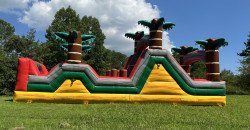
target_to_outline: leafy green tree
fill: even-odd
[[[102,75],[106,72],[105,71],[109,69],[109,60],[108,60],[110,55],[107,50],[104,46],[94,46],[92,50],[85,56],[86,62],[93,67],[93,68],[98,74]]]
[[[90,64],[100,75],[104,75],[106,71],[114,68],[117,69],[122,69],[124,63],[126,58],[126,55],[122,54],[122,53],[107,49],[102,46],[97,46],[103,48],[96,48],[96,50],[102,50],[101,55],[100,55],[97,57],[93,58],[89,58],[90,55],[91,57],[93,53],[90,52],[90,53],[86,55],[86,59],[88,59],[89,57],[88,64]],[[99,53],[94,53],[97,54]]]
[[[0,52],[0,83],[0,95],[5,94],[10,94],[8,93],[13,92],[16,80],[16,78],[17,62],[16,57],[10,56],[12,57],[4,55],[5,52],[1,49]]]
[[[226,93],[229,94],[243,94],[245,93],[240,87],[237,82],[238,76],[233,74],[235,73],[232,72],[232,71],[224,69],[225,70],[222,70],[220,74],[221,80],[225,81],[226,83]]]
[[[190,77],[195,78],[204,78],[202,79],[206,78],[206,67],[204,63],[202,62],[196,62],[192,64],[191,63]]]
[[[0,95],[1,95],[6,87],[5,82],[6,65],[5,66],[6,58],[5,53],[3,49],[1,47],[0,49],[0,63],[1,61],[0,68]]]
[[[4,50],[4,47],[5,45],[11,37],[13,37],[15,30],[15,28],[9,23],[1,19],[0,20],[0,95],[5,94],[13,90],[15,81],[16,68],[17,62],[16,63],[16,58],[13,58],[12,55],[7,54]]]
[[[87,34],[91,34],[95,36],[96,38],[95,46],[96,45],[100,45],[101,47],[104,43],[105,38],[106,38],[104,34],[101,29],[99,21],[95,17],[89,16],[83,16],[81,20],[81,25],[82,25],[80,30],[81,30],[82,33]]]
[[[81,20],[79,14],[77,14],[75,10],[74,10],[69,6],[67,9],[63,8],[62,8],[58,11],[56,13],[54,17],[54,19],[51,24],[46,31],[47,33],[45,37],[49,40],[51,40],[51,33],[56,32],[64,32],[62,31],[68,32],[72,30],[76,30],[78,31],[79,28],[81,28]],[[81,30],[79,30],[79,31],[83,31]]]
[[[94,46],[90,52],[86,54],[86,55],[84,58],[85,61],[93,67],[96,71],[98,73],[102,75],[106,72],[105,71],[109,69],[109,61],[110,63],[109,56],[109,51],[103,46],[105,38],[105,36],[101,29],[99,21],[95,18],[91,16],[84,16],[81,20],[82,27],[83,33],[94,35],[96,37],[96,41],[94,42]]]
[[[112,50],[112,51],[107,49],[109,55],[108,57],[109,67],[108,65],[109,69],[117,68],[115,69],[122,69],[127,56],[119,52],[117,52]]]
[[[246,48],[244,50],[243,49],[241,53],[238,53],[239,56],[246,57],[250,56],[250,33],[248,36],[249,38],[246,43],[245,41],[244,44]]]
[[[35,29],[31,29],[27,32],[26,36],[22,36],[14,35],[6,42],[4,46],[4,50],[6,51],[8,55],[12,55],[18,57],[28,57],[34,59],[37,57],[36,55],[39,44],[38,41],[35,41]]]
[[[241,67],[239,67],[239,71],[240,73],[238,79],[238,85],[242,86],[240,87],[242,88],[250,93],[250,79],[249,81],[250,77],[250,33],[248,36],[248,39],[246,43],[244,43],[246,48],[243,50],[242,51],[242,52],[238,54],[239,56],[243,57],[243,58],[240,63],[241,63]]]
[[[224,69],[225,70],[222,70],[220,75],[221,79],[227,82],[227,85],[235,85],[235,81],[236,82],[234,73],[232,71]]]
[[[8,42],[8,39],[14,35],[15,29],[12,25],[1,19],[0,20],[0,47],[3,47],[6,42],[7,40]]]

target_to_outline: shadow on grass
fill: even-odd
[[[7,99],[3,101],[9,102],[13,102],[13,99]]]

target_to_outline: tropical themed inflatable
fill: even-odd
[[[88,51],[92,47],[84,43],[95,41],[95,36],[91,35],[82,34],[78,31],[64,32],[57,32],[53,34],[54,39],[62,41],[61,47],[68,51],[68,55],[67,60],[63,63],[59,63],[53,67],[49,72],[44,65],[28,58],[19,58],[18,63],[18,70],[17,79],[14,96],[14,101],[19,102],[35,102],[70,103],[115,102],[133,102],[137,103],[146,102],[197,105],[226,105],[225,82],[220,80],[219,61],[219,47],[228,45],[224,38],[214,39],[211,38],[203,41],[195,41],[204,49],[200,50],[192,47],[182,46],[179,48],[172,48],[172,51],[180,54],[180,58],[179,62],[173,57],[172,53],[167,50],[162,48],[162,36],[163,30],[168,30],[173,28],[175,24],[171,22],[165,22],[164,18],[158,18],[150,21],[142,20],[137,23],[149,28],[149,34],[144,34],[143,30],[135,33],[126,33],[125,36],[134,40],[134,54],[128,57],[122,70],[112,69],[107,71],[105,76],[99,75],[90,65],[82,63],[81,55],[83,51]],[[192,79],[190,76],[190,65],[196,61],[201,61],[205,63],[206,67],[206,79]]]

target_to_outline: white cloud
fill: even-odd
[[[29,10],[24,12],[24,16],[18,20],[21,22],[28,25],[30,27],[35,28],[42,31],[45,31],[48,26],[52,21],[55,13],[53,11],[53,7],[49,6],[44,2],[41,2],[41,1],[33,4],[29,9]]]
[[[33,2],[32,1],[26,0],[0,0],[0,12],[10,13],[19,14],[20,14],[20,10],[23,10],[28,7],[29,2]]]
[[[171,52],[171,48],[175,47],[173,43],[170,39],[168,35],[168,32],[164,31],[163,34],[162,41],[163,39],[163,49],[165,49]]]
[[[99,21],[101,25],[103,31],[106,36],[105,44],[104,44],[107,48],[129,54],[133,53],[133,41],[124,37],[124,34],[128,32],[134,32],[143,30],[147,32],[149,30],[137,24],[137,20],[149,20],[160,16],[160,12],[157,7],[145,2],[144,0],[76,0],[52,0],[50,1],[37,1],[32,4],[24,13],[24,15],[20,18],[20,22],[26,24],[30,27],[33,27],[41,31],[45,31],[52,21],[56,12],[61,8],[71,6],[81,16],[87,15],[96,17]],[[170,46],[170,42],[168,36],[165,35],[168,33],[164,33],[163,42],[164,46]]]

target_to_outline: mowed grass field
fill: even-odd
[[[0,129],[17,129],[15,130],[30,129],[72,129],[250,129],[250,96],[233,96],[229,95],[227,98],[227,105],[223,107],[217,106],[194,106],[176,105],[152,103],[148,104],[137,104],[139,103],[129,104],[122,103],[114,104],[107,103],[105,104],[69,104],[25,103],[20,103],[12,102],[12,97],[0,97]]]

